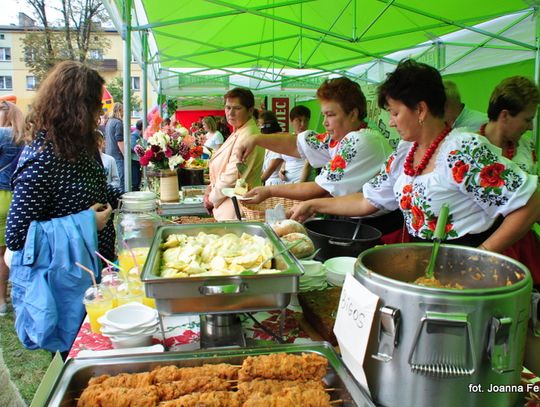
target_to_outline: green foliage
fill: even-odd
[[[119,102],[122,103],[123,99],[123,77],[114,77],[110,82],[106,84],[107,88],[111,94],[115,102]],[[135,95],[131,94],[130,100],[132,108],[132,111],[140,111],[142,103],[140,99]]]
[[[92,54],[103,54],[105,49],[110,48],[110,42],[103,34],[100,23],[108,20],[104,7],[101,0],[57,0],[54,6],[50,0],[26,0],[27,4],[33,9],[39,29],[31,28],[22,40],[25,55],[24,60],[30,71],[36,78],[39,83],[56,63],[66,60],[76,60],[99,69],[100,60],[91,58]],[[47,12],[48,8],[55,8],[62,12],[63,18],[53,24],[48,20]]]
[[[178,102],[176,98],[171,98],[173,99],[167,99],[166,105],[167,103],[167,114],[169,118],[173,117],[174,116],[178,106]]]

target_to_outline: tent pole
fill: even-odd
[[[147,117],[148,111],[148,88],[147,84],[148,80],[148,65],[147,61],[148,55],[148,31],[143,31],[142,34],[142,90],[142,111],[143,119],[142,117],[143,125],[143,129],[146,129],[148,125],[148,121]]]
[[[123,54],[124,58],[123,73],[123,105],[124,115],[123,122],[124,144],[124,191],[131,191],[132,180],[131,167],[131,102],[131,58],[131,18],[132,0],[123,0],[124,10],[123,40]]]
[[[534,66],[534,79],[537,86],[540,82],[540,52],[538,51],[540,47],[540,19],[538,16],[538,8],[535,7],[534,12],[534,16],[536,24],[536,56]],[[536,152],[537,158],[540,153],[540,134],[539,130],[540,126],[540,117],[538,117],[538,107],[536,110],[536,118],[534,122],[533,137],[535,142]]]

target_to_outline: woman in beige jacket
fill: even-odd
[[[234,188],[237,179],[241,177],[245,179],[250,188],[261,186],[261,173],[264,156],[264,149],[260,147],[255,148],[243,162],[247,167],[240,175],[236,165],[239,161],[233,153],[237,141],[240,137],[256,135],[260,132],[252,116],[254,108],[254,96],[250,90],[243,88],[234,88],[225,94],[225,113],[228,123],[232,126],[234,131],[214,154],[209,164],[210,184],[207,189],[204,201],[205,207],[218,221],[236,219],[234,208],[232,200],[223,194],[223,188]]]

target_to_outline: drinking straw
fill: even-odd
[[[122,272],[124,271],[121,267],[113,263],[107,259],[97,251],[95,251],[95,254],[101,259],[108,265],[113,267]]]
[[[140,270],[139,265],[136,258],[135,254],[132,249],[131,249],[127,243],[128,242],[123,241],[124,248],[128,250],[134,262],[135,267],[137,268],[137,271],[140,275]]]
[[[95,289],[97,290],[97,282],[95,278],[94,272],[90,269],[77,262],[75,262],[75,265],[88,272],[91,276],[92,282]]]

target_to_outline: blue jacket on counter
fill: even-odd
[[[86,290],[92,283],[90,275],[74,264],[78,262],[94,271],[96,278],[100,276],[100,268],[94,252],[97,248],[97,238],[95,213],[91,208],[76,214],[44,221],[34,221],[30,224],[24,248],[14,252],[10,272],[10,280],[12,284],[12,298],[15,315],[15,329],[22,344],[29,349],[45,349],[52,352],[69,350],[85,316],[83,297]]]

